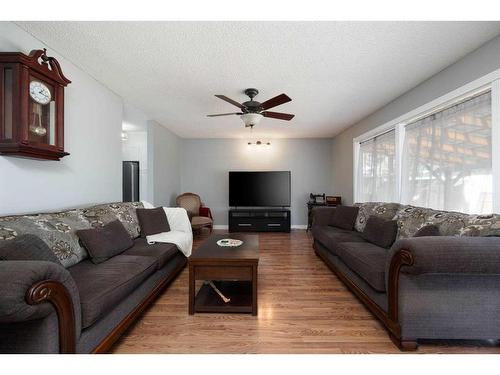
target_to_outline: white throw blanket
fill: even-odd
[[[184,208],[170,207],[162,207],[164,208],[171,231],[148,236],[146,238],[148,244],[158,243],[156,242],[165,243],[174,243],[182,253],[188,258],[191,254],[192,250],[193,238],[191,224],[187,212]],[[147,207],[144,203],[145,208],[150,208],[152,206]]]

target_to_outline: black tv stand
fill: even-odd
[[[229,232],[290,232],[291,225],[290,210],[285,208],[235,208],[229,210],[228,216]]]

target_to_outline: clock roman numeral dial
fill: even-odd
[[[31,81],[30,84],[30,95],[33,100],[38,103],[42,105],[45,105],[51,102],[52,96],[49,88],[44,84],[38,81]]]

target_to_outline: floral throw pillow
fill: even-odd
[[[354,205],[359,207],[359,209],[355,224],[355,230],[359,232],[363,232],[367,221],[370,216],[375,216],[382,219],[387,220],[392,220],[402,205],[398,203],[372,202],[368,202],[366,203],[358,203]]]
[[[63,266],[67,268],[79,262],[88,257],[86,250],[79,244],[79,240],[75,233],[77,230],[90,228],[90,224],[81,214],[80,210],[71,210],[63,212],[0,217],[0,242],[12,240],[24,234],[32,234],[38,237],[44,241],[59,260]]]
[[[500,215],[496,214],[491,214],[489,215],[469,215],[469,219],[466,228],[465,226],[459,235],[466,236],[500,236]]]
[[[469,219],[469,215],[463,213],[448,211],[439,211],[428,208],[418,207],[409,205],[407,206],[403,206],[397,213],[395,218],[398,222],[398,238],[407,238],[412,237],[422,228],[428,225],[434,225],[438,227],[441,236],[457,236],[461,235],[461,231],[466,227]]]
[[[102,204],[83,209],[81,210],[84,217],[89,221],[91,226],[95,228],[101,227],[106,224],[118,219],[124,226],[132,238],[137,238],[140,234],[140,228],[136,212],[136,208],[145,208],[141,202],[118,202],[116,203],[110,203]]]

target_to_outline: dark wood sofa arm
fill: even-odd
[[[59,353],[74,353],[76,349],[76,343],[81,327],[81,315],[79,293],[75,283],[68,271],[62,265],[47,261],[8,261],[0,261],[0,324],[31,322],[44,319],[55,312],[58,320],[58,332],[53,333],[59,337]]]
[[[389,268],[388,275],[387,285],[388,303],[388,315],[390,319],[396,322],[398,321],[398,304],[399,282],[399,278],[402,266],[412,266],[414,263],[414,259],[411,253],[407,250],[401,249],[395,253],[392,257]]]
[[[386,324],[388,329],[391,340],[403,351],[409,351],[416,350],[418,346],[417,342],[411,341],[406,342],[401,340],[401,327],[399,321],[399,280],[402,267],[408,267],[414,265],[414,259],[412,253],[405,249],[400,249],[394,253],[390,259],[390,262],[387,273],[387,293],[388,303],[387,320]]]
[[[389,317],[394,321],[398,321],[398,305],[399,277],[401,272],[409,274],[441,273],[446,274],[457,274],[461,273],[474,274],[495,274],[500,273],[500,237],[460,237],[436,236],[434,237],[424,237],[401,239],[395,242],[389,251],[388,262],[386,266],[388,299],[389,305]]]
[[[436,236],[432,237],[422,237],[401,239],[395,242],[389,252],[390,259],[398,252],[402,250],[408,251],[414,259],[412,267],[403,268],[402,272],[410,274],[443,273],[496,274],[500,274],[500,237],[473,237]]]
[[[500,273],[500,237],[460,237],[440,236],[438,237],[424,237],[401,239],[396,242],[389,251],[386,273],[387,277],[386,284],[388,303],[388,309],[387,313],[388,321],[387,325],[392,339],[402,350],[414,350],[417,346],[416,341],[401,341],[401,331],[399,311],[401,307],[399,303],[400,285],[400,277],[402,273],[409,277],[426,274],[461,275],[496,275]]]
[[[67,288],[60,282],[56,280],[49,279],[38,282],[26,291],[26,302],[30,305],[36,305],[48,302],[53,306],[57,314],[58,320],[59,350],[60,354],[70,354],[76,352],[75,314],[71,295]]]

